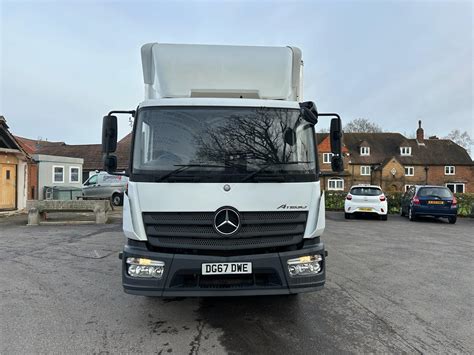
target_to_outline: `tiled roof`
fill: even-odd
[[[350,159],[352,164],[366,164],[370,165],[381,164],[388,158],[392,157],[396,157],[399,162],[404,165],[446,165],[450,164],[457,165],[472,165],[473,161],[465,149],[450,140],[442,139],[424,139],[424,145],[419,145],[415,139],[409,139],[398,133],[345,133],[343,139],[344,143],[350,151]],[[370,149],[370,156],[361,156],[359,148],[362,142],[366,142]],[[411,156],[400,156],[400,146],[408,146],[412,148]]]
[[[70,157],[79,158],[84,159],[83,170],[103,170],[102,149],[102,144],[69,145],[62,142],[50,142],[40,141],[39,144],[33,140],[22,138],[30,149],[37,148],[31,153]],[[118,162],[118,170],[124,170],[128,168],[130,155],[131,133],[119,141],[116,153]],[[31,143],[33,141],[35,145]]]
[[[14,136],[18,142],[27,153],[31,154],[35,154],[39,147],[44,146],[48,146],[65,145],[65,143],[63,142],[52,142],[41,140],[35,140],[22,137],[18,136]]]
[[[28,159],[30,159],[28,154],[14,135],[12,135],[7,124],[5,117],[0,115],[0,148],[3,149],[13,150],[14,151],[19,152],[23,155]]]
[[[318,141],[318,151],[324,153],[331,152],[331,149],[329,136],[327,133],[324,137],[322,136],[319,138],[322,139]],[[343,144],[342,149],[342,153],[347,153],[348,151],[347,147]]]

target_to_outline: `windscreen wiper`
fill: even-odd
[[[262,172],[266,169],[272,166],[279,165],[292,165],[306,163],[313,163],[309,161],[293,161],[291,162],[276,162],[267,164],[263,166],[257,170],[249,174],[242,179],[241,182],[243,182],[247,181],[251,179]]]
[[[166,179],[171,176],[178,174],[181,172],[191,168],[198,167],[211,167],[224,168],[227,166],[225,165],[202,164],[175,164],[174,166],[178,167],[178,168],[169,172],[164,175],[159,177],[154,181],[159,182],[160,182]]]
[[[158,177],[155,181],[156,182],[160,182],[164,180],[165,180],[171,176],[178,174],[181,172],[191,168],[197,167],[212,168],[223,168],[239,166],[238,164],[233,164],[227,163],[222,165],[216,164],[174,164],[174,166],[178,167],[178,168],[169,172],[162,176]]]

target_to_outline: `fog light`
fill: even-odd
[[[304,256],[297,258],[293,259],[289,259],[287,262],[290,276],[295,277],[300,276],[313,275],[317,274],[321,272],[321,266],[322,256],[318,254],[309,256]]]
[[[161,279],[163,275],[165,263],[161,261],[159,261],[143,258],[138,258],[130,257],[126,259],[127,267],[127,272],[129,276],[141,278],[156,278]]]

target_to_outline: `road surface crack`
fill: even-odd
[[[191,348],[189,352],[189,355],[197,355],[199,352],[199,348],[200,350],[202,336],[205,325],[205,321],[201,319],[197,319],[198,323],[197,328],[197,334],[194,338],[194,339],[190,344]]]

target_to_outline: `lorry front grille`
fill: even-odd
[[[277,247],[295,245],[302,242],[306,224],[307,216],[307,211],[284,211],[280,212],[241,212],[241,227],[238,232],[230,236],[224,236],[215,231],[213,225],[215,212],[148,212],[142,214],[149,244],[154,247],[188,249],[229,250]]]

